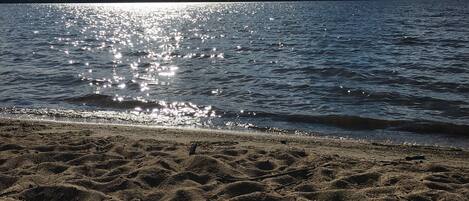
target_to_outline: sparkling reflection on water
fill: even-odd
[[[238,128],[277,129],[300,132],[320,132],[334,136],[466,146],[464,142],[450,136],[467,136],[464,130],[469,129],[469,70],[468,62],[469,43],[467,13],[467,2],[450,1],[445,3],[436,1],[414,2],[306,2],[274,3],[179,3],[7,5],[0,7],[0,96],[0,102],[4,112],[11,113],[93,118],[116,119],[147,124],[205,126],[213,128]]]
[[[79,17],[65,21],[66,27],[72,28],[80,23],[79,32],[83,37],[69,43],[80,46],[83,51],[108,57],[110,68],[102,68],[102,63],[85,62],[86,70],[78,75],[83,80],[88,81],[95,94],[112,94],[114,102],[126,102],[137,101],[142,104],[135,104],[134,112],[147,114],[140,121],[149,117],[155,122],[176,125],[191,125],[198,122],[200,118],[216,116],[210,105],[204,106],[198,106],[188,101],[167,103],[163,100],[169,99],[164,95],[157,92],[163,90],[174,90],[173,84],[192,84],[176,82],[179,65],[184,65],[189,59],[204,59],[213,64],[223,58],[223,47],[218,47],[213,41],[210,49],[205,48],[206,44],[210,40],[223,37],[206,31],[202,25],[208,20],[206,14],[215,12],[221,5],[214,5],[197,3],[193,4],[183,4],[163,3],[161,4],[126,4],[94,5],[89,7],[64,5],[63,10],[71,15]],[[133,109],[117,104],[117,108]],[[78,52],[78,58],[82,57],[84,53]],[[152,107],[143,107],[150,102]],[[186,39],[191,42],[183,44]],[[202,8],[205,12],[199,12]]]

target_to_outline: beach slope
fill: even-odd
[[[279,136],[268,134],[219,131],[138,127],[134,126],[102,125],[0,119],[0,200],[132,200],[278,200],[469,200],[469,152],[463,149],[396,145],[316,138]]]

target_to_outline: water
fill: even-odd
[[[469,1],[367,1],[359,2],[221,3],[87,4],[1,4],[0,9],[0,105],[3,114],[14,114],[23,117],[75,118],[84,121],[105,121],[156,125],[280,131],[291,134],[328,136],[381,141],[465,147],[469,147]]]

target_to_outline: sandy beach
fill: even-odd
[[[271,134],[200,130],[138,127],[134,126],[100,125],[0,119],[0,200],[135,200],[272,200],[469,200],[469,151],[456,148],[450,148],[398,145],[301,137],[276,136]]]

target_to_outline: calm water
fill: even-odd
[[[0,105],[2,114],[14,114],[25,117],[77,118],[86,121],[108,121],[158,125],[283,131],[291,134],[320,135],[384,141],[469,147],[469,1],[379,1],[375,2],[226,3],[174,4],[74,4],[0,5]]]

